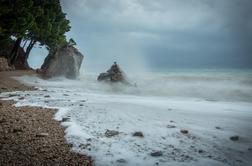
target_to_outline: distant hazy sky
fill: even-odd
[[[107,67],[115,60],[124,67],[128,69],[147,67],[152,70],[156,70],[170,68],[245,68],[252,67],[252,0],[61,0],[62,7],[68,18],[71,22],[72,30],[66,35],[75,39],[78,47],[85,56],[84,64],[84,69],[89,70],[95,69],[99,70]],[[34,55],[37,50],[32,51]]]

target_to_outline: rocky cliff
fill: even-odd
[[[129,85],[131,84],[127,81],[125,73],[124,73],[116,62],[114,62],[114,63],[110,68],[110,69],[105,72],[101,73],[100,74],[97,79],[98,81],[115,82],[119,82]]]
[[[14,66],[11,66],[11,69],[23,70],[27,70],[31,69],[28,64],[27,59],[25,57],[25,52],[23,48],[21,47],[19,47],[18,50],[18,57],[16,61],[15,62]],[[10,41],[4,43],[0,42],[0,57],[2,57],[3,59],[3,57],[7,59],[7,61],[9,60],[10,56],[9,56],[13,48],[14,44],[14,42]],[[4,63],[2,62],[1,62],[2,64]]]
[[[8,71],[13,69],[8,65],[8,62],[6,58],[4,57],[0,57],[0,71]]]
[[[59,76],[63,76],[70,79],[76,79],[79,74],[79,70],[81,66],[84,57],[77,49],[72,46],[58,46],[58,47],[49,53],[41,67],[41,72],[43,77],[46,78],[56,77]]]

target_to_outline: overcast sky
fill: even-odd
[[[77,46],[85,56],[83,67],[87,70],[98,69],[98,70],[106,68],[115,60],[125,68],[130,69],[140,68],[144,67],[153,70],[161,70],[171,68],[252,68],[252,0],[61,0],[62,7],[68,18],[71,22],[72,29],[66,36],[71,37],[77,42]],[[33,54],[37,53],[35,48]]]

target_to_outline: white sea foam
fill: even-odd
[[[46,80],[26,76],[19,78],[21,81],[43,88],[37,91],[29,92],[13,92],[0,94],[3,97],[8,97],[10,93],[20,95],[9,97],[17,101],[18,106],[26,105],[39,106],[59,109],[55,116],[56,121],[69,116],[69,121],[61,123],[66,127],[66,139],[72,144],[75,151],[93,156],[96,165],[153,165],[157,164],[164,165],[248,165],[252,162],[251,158],[252,152],[248,150],[252,145],[252,100],[252,78],[249,72],[230,73],[206,72],[182,73],[175,72],[166,74],[149,74],[129,76],[130,81],[137,83],[137,87],[130,87],[120,84],[109,84],[97,82],[95,74],[85,74],[78,80],[68,80],[61,78]],[[107,129],[119,131],[119,135],[109,138],[104,135]],[[150,156],[151,151],[162,151],[164,156],[156,157]],[[136,131],[143,132],[144,138],[133,137],[132,134]],[[240,141],[234,142],[228,138],[233,135],[240,135]],[[181,128],[188,129],[189,134],[185,135],[180,133]],[[174,125],[176,128],[167,128],[167,125]],[[19,100],[19,96],[25,96],[24,100]],[[216,125],[222,129],[215,129]],[[43,97],[49,94],[49,98]],[[199,154],[199,150],[204,151]]]

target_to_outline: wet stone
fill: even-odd
[[[0,123],[5,123],[7,121],[4,119],[0,119]]]
[[[21,97],[17,99],[21,100],[24,100],[26,98],[23,97]]]
[[[92,145],[89,143],[86,144],[81,144],[80,143],[79,148],[84,149],[90,149],[91,151],[91,148],[87,148]]]
[[[9,94],[9,97],[14,97],[18,95],[15,94]]]
[[[118,163],[126,163],[128,162],[124,159],[120,159],[116,160]]]
[[[188,134],[188,130],[184,129],[182,129],[179,131],[183,134]]]
[[[61,122],[66,122],[70,121],[70,117],[66,117],[62,118]]]
[[[230,140],[234,141],[238,141],[239,140],[239,136],[235,135],[236,136],[232,136],[231,135]]]
[[[198,149],[198,153],[203,153],[203,150],[200,149],[199,151]]]
[[[154,151],[153,153],[152,151],[150,155],[154,157],[158,157],[163,155],[163,152],[161,151]]]
[[[120,134],[118,133],[120,132],[113,130],[106,130],[105,135],[107,137],[112,137]]]
[[[176,128],[176,126],[174,125],[168,125],[165,127],[170,128]]]
[[[132,134],[134,135],[132,136],[137,137],[144,137],[143,133],[141,132],[136,132]]]
[[[13,129],[13,133],[23,132],[23,130],[18,128],[14,128],[16,129]]]

